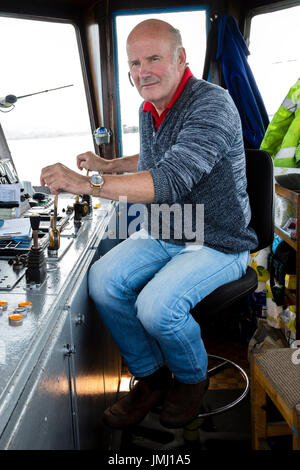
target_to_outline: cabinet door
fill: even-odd
[[[90,304],[87,293],[86,274],[70,305],[73,342],[75,349],[75,353],[73,357],[74,367],[76,406],[77,420],[78,424],[80,448],[85,449],[97,448],[101,443],[103,437],[101,431],[102,426],[101,419],[105,404],[104,400],[103,357],[103,351],[101,345],[101,337],[102,333],[96,313]]]
[[[109,429],[102,422],[103,412],[107,405],[106,396],[109,388],[115,400],[119,382],[119,353],[110,340],[110,335],[104,327],[101,319],[88,295],[87,280],[87,272],[78,280],[76,292],[69,303],[71,316],[72,334],[72,342],[75,348],[75,353],[72,358],[74,362],[74,367],[76,406],[76,410],[79,435],[80,449],[107,449],[110,437]],[[107,363],[111,364],[111,357],[115,358],[113,365],[108,368]]]
[[[68,353],[68,348],[71,343],[70,324],[70,317],[69,312],[63,311],[45,346],[43,351],[22,393],[14,411],[1,438],[0,448],[15,450],[55,450],[76,449],[73,421],[73,404],[70,383],[70,363],[71,357]]]

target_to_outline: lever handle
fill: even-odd
[[[40,222],[40,218],[39,214],[34,214],[36,215],[31,215],[30,218],[30,222],[32,230],[38,230],[39,228]]]
[[[40,218],[39,214],[35,214],[31,216],[30,215],[30,220],[31,226],[33,233],[33,247],[36,249],[38,249],[38,231],[40,223]]]
[[[58,195],[55,195],[54,202],[54,214],[53,223],[53,227],[56,231],[57,218],[58,210]]]

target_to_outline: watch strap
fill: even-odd
[[[99,186],[91,184],[92,188],[92,196],[95,197],[100,197],[100,194],[102,186]]]

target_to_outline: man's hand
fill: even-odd
[[[108,172],[110,171],[110,167],[111,161],[98,156],[94,153],[90,151],[81,154],[77,156],[77,166],[80,171],[84,168],[93,171],[104,172]]]
[[[63,191],[74,194],[91,194],[91,188],[90,183],[88,177],[79,174],[60,163],[56,163],[56,164],[48,166],[42,169],[40,180],[42,186],[48,186],[52,194],[59,194],[59,192]]]
[[[137,173],[121,175],[105,175],[104,180],[104,184],[101,190],[101,198],[117,200],[122,196],[126,196],[128,201],[134,203],[153,203],[155,195],[153,179],[150,171],[143,171]],[[48,166],[42,169],[40,180],[42,186],[48,186],[52,194],[56,195],[63,191],[74,194],[92,194],[92,188],[89,177],[80,174],[68,168],[61,163]]]

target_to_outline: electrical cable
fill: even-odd
[[[3,113],[7,113],[11,111],[15,108],[15,105],[13,105],[5,111],[0,107],[0,111]]]

